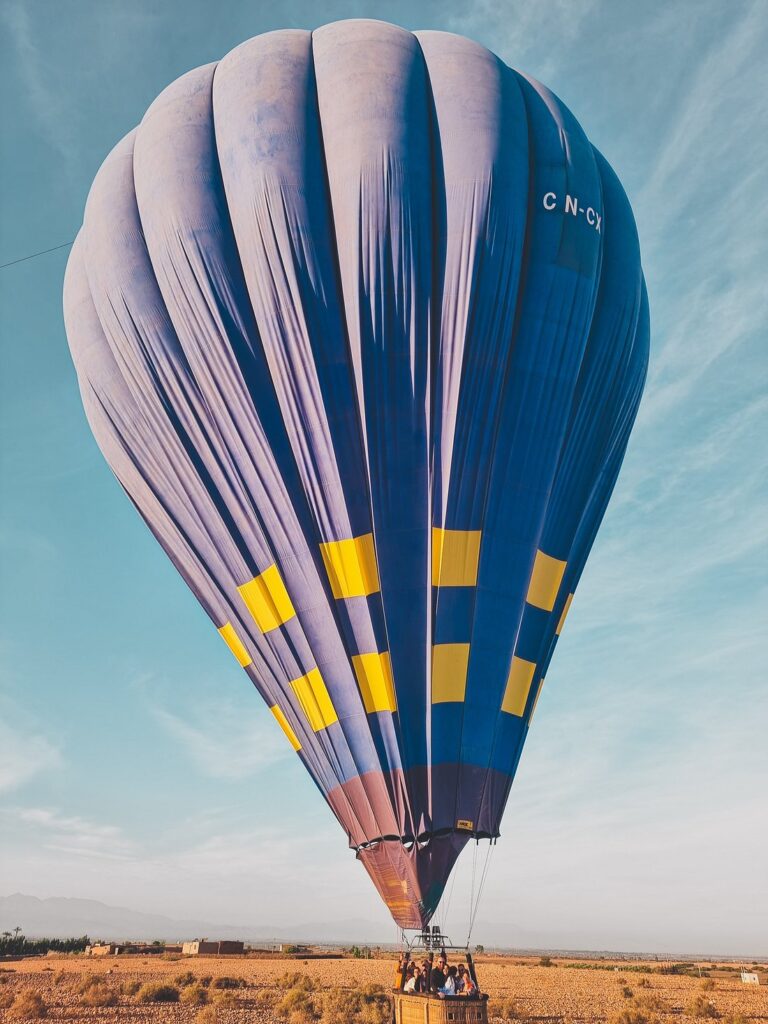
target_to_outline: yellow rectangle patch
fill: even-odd
[[[245,604],[262,632],[266,633],[276,628],[294,617],[296,613],[276,565],[273,564],[258,576],[237,588]]]
[[[456,586],[475,586],[477,582],[481,531],[449,530],[433,527],[432,532],[432,585],[441,587]]]
[[[323,679],[318,669],[314,668],[306,675],[291,681],[291,686],[312,728],[316,732],[325,728],[339,720]]]
[[[373,535],[369,533],[361,536],[343,540],[324,543],[320,545],[321,552],[334,598],[339,599],[370,595],[380,590]]]
[[[352,656],[352,663],[367,713],[382,712],[395,712],[397,708],[392,675],[389,652],[385,651],[381,653],[375,652],[356,655]]]
[[[252,663],[252,659],[246,649],[230,622],[228,622],[217,630],[234,655],[241,666],[245,668]]]
[[[536,667],[535,663],[513,656],[502,704],[502,711],[520,717],[524,714],[525,708]]]
[[[536,554],[526,599],[529,604],[547,611],[552,611],[567,563],[561,560],[556,559],[539,550]]]
[[[431,699],[433,704],[448,702],[464,702],[470,645],[466,643],[434,644],[432,651],[432,666]]]
[[[544,682],[543,676],[539,683],[534,701],[528,721],[528,725],[530,726],[543,688]]]
[[[556,628],[556,635],[560,635],[562,631],[566,618],[570,609],[571,603],[574,595],[571,592],[567,597],[565,604]]]
[[[474,827],[474,822],[470,820],[458,819],[455,827],[459,830],[473,831]]]
[[[301,745],[296,735],[283,712],[277,704],[269,708],[295,751],[301,750]]]

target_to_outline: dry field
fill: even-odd
[[[203,1024],[382,1024],[387,1020],[386,1000],[376,992],[392,984],[394,960],[316,960],[186,957],[173,960],[140,956],[91,959],[78,956],[48,956],[0,965],[0,1022],[44,1018],[49,1022],[66,1021],[113,1022]],[[709,970],[710,978],[657,974],[649,963],[647,973],[640,973],[632,963],[603,961],[589,969],[567,966],[575,961],[554,958],[550,967],[540,966],[536,958],[478,958],[480,984],[490,995],[494,1022],[518,1021],[533,1024],[704,1024],[719,1019],[725,1024],[768,1023],[768,986],[763,973],[760,988],[742,984],[738,973]],[[142,1001],[159,993],[171,1002]]]

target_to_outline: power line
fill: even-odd
[[[38,256],[53,252],[72,245],[74,241],[68,241],[57,246],[31,254],[27,256],[1,264],[0,265],[0,270],[16,264],[30,260]]]

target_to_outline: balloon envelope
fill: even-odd
[[[94,181],[65,280],[65,322],[89,423],[110,467],[260,694],[330,806],[399,925],[420,928],[434,912],[456,858],[470,838],[495,838],[547,667],[617,475],[642,391],[648,355],[648,314],[633,217],[621,185],[568,110],[549,92],[468,39],[438,32],[411,33],[383,22],[354,21],[261,35],[170,85],[106,160]]]

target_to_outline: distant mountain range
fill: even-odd
[[[175,919],[164,915],[138,912],[126,908],[110,906],[96,900],[58,897],[44,899],[17,893],[0,898],[0,932],[19,926],[27,937],[62,938],[87,934],[93,939],[118,940],[159,939],[171,942],[204,937],[215,939],[240,939],[251,942],[262,941],[289,941],[357,943],[376,943],[382,940],[382,928],[374,923],[360,919],[341,920],[333,923],[310,923],[279,927],[270,924],[230,925],[195,919]]]
[[[391,944],[391,929],[366,919],[344,919],[332,922],[310,922],[279,926],[270,923],[222,924],[194,918],[180,919],[111,906],[95,900],[57,897],[44,899],[18,893],[0,898],[0,931],[11,931],[18,926],[27,937],[68,938],[86,934],[93,940],[164,940],[170,942],[206,937],[212,939],[240,939],[253,944],[275,942],[300,942],[343,945],[364,944],[387,946]],[[488,948],[513,949],[517,952],[565,954],[570,956],[589,955],[615,955],[618,949],[634,950],[635,957],[645,947],[646,955],[662,954],[664,959],[686,959],[696,954],[676,952],[660,936],[646,943],[616,942],[613,953],[590,946],[583,935],[561,935],[559,948],[553,948],[551,935],[523,930],[500,922],[487,923],[480,938]],[[711,947],[706,956],[711,958],[714,951]]]

